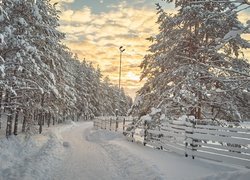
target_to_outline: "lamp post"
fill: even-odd
[[[121,90],[121,67],[122,57],[122,53],[126,50],[122,47],[124,46],[120,46],[119,51],[120,49],[120,63],[119,76],[119,90]]]

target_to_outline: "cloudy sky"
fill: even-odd
[[[61,25],[60,30],[66,33],[66,38],[65,42],[70,49],[75,53],[77,53],[79,58],[93,62],[95,67],[99,66],[104,76],[108,76],[113,84],[118,84],[119,70],[119,47],[124,46],[126,50],[123,55],[122,64],[122,79],[121,84],[127,93],[133,97],[134,97],[137,90],[142,86],[143,82],[139,82],[140,72],[139,66],[150,44],[146,39],[148,37],[157,34],[158,27],[155,23],[157,18],[155,7],[155,3],[159,2],[164,5],[168,12],[173,11],[173,6],[165,3],[159,0],[125,0],[127,1],[116,0],[52,0],[52,2],[60,2],[59,8],[61,9],[60,20]],[[242,21],[246,21],[250,15],[249,11],[245,11],[241,16]]]

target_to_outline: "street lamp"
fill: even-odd
[[[120,46],[119,51],[120,49],[120,63],[119,76],[119,90],[121,90],[121,67],[122,57],[122,53],[126,50],[122,47],[124,46]]]

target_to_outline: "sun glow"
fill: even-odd
[[[157,16],[154,5],[149,6],[142,3],[141,6],[136,7],[123,1],[118,3],[107,5],[103,8],[109,7],[109,10],[99,12],[95,12],[92,7],[85,5],[76,9],[67,6],[67,2],[73,4],[79,1],[69,0],[62,0],[63,4],[60,8],[62,12],[60,16],[61,26],[59,30],[66,33],[66,40],[63,42],[75,53],[77,53],[79,58],[92,62],[95,67],[99,66],[104,77],[109,76],[111,83],[118,85],[119,69],[119,47],[124,46],[127,51],[123,53],[122,60],[122,70],[121,85],[130,96],[135,97],[135,94],[143,84],[143,82],[139,82],[141,69],[139,67],[151,43],[145,39],[158,33]],[[243,22],[249,20],[250,11],[244,11],[239,14],[239,19]],[[169,8],[166,12],[171,13],[175,12],[174,8]],[[245,52],[245,58],[250,58],[249,50]],[[250,40],[250,36],[244,36],[249,40]],[[103,5],[107,2],[103,0]]]
[[[127,79],[135,81],[138,81],[138,83],[140,79],[139,75],[137,75],[134,73],[130,71],[128,72],[126,78],[127,76]]]

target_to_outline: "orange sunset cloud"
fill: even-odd
[[[136,91],[142,86],[144,82],[140,82],[139,79],[141,70],[140,70],[139,66],[144,57],[147,53],[147,49],[151,43],[145,39],[158,33],[157,15],[153,5],[152,7],[146,6],[136,7],[128,5],[125,1],[115,5],[109,5],[111,6],[109,11],[96,13],[89,7],[85,6],[80,9],[74,10],[61,6],[62,13],[60,15],[60,21],[61,25],[59,30],[66,33],[66,40],[63,42],[75,53],[77,53],[79,58],[92,62],[95,67],[99,66],[104,77],[108,76],[112,83],[117,85],[119,76],[119,47],[124,46],[126,50],[123,54],[122,59],[122,70],[121,85],[131,97],[135,97]],[[239,17],[242,22],[246,22],[249,18],[249,13],[245,12],[241,12]],[[250,52],[245,50],[246,57],[250,58]],[[64,0],[63,3],[68,3],[73,2],[73,0]],[[168,12],[175,12],[174,8],[166,10]],[[250,36],[244,36],[249,40]]]

